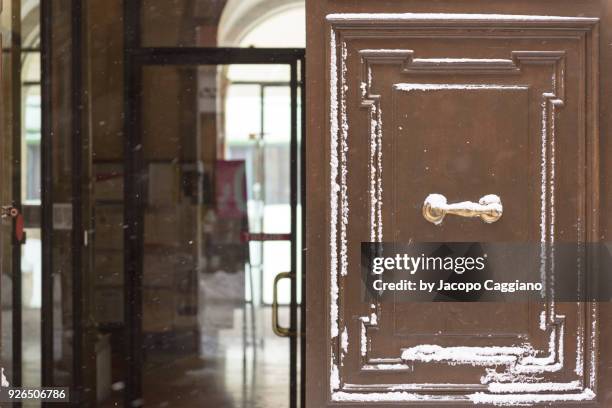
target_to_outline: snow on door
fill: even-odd
[[[321,25],[309,29],[310,62],[309,116],[309,225],[319,221],[308,233],[309,308],[307,398],[311,407],[346,403],[376,407],[376,403],[472,405],[528,405],[562,402],[581,404],[597,399],[597,356],[598,308],[592,303],[559,303],[551,299],[541,303],[450,303],[364,302],[359,248],[362,242],[525,242],[547,245],[562,241],[591,242],[598,240],[597,168],[598,50],[599,18],[578,13],[557,17],[553,11],[537,13],[404,13],[360,12],[374,8],[361,1],[354,7],[338,1],[309,7],[309,28],[317,20]],[[440,227],[422,218],[422,202],[431,193],[442,193],[454,203],[494,194],[504,200],[504,216],[492,225],[473,218],[447,217]],[[516,265],[538,269],[544,282],[554,282],[555,264],[544,252],[538,259]],[[588,275],[588,262],[576,257],[576,286]],[[411,1],[414,10],[425,9],[428,2]]]

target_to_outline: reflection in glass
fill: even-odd
[[[144,83],[165,83],[163,92],[144,87],[143,103],[144,149],[147,189],[144,236],[143,306],[143,329],[145,353],[144,400],[153,402],[197,401],[198,395],[223,406],[249,406],[257,400],[265,406],[286,406],[289,398],[288,341],[272,334],[270,308],[266,307],[272,300],[272,284],[276,274],[290,270],[291,246],[289,240],[272,242],[248,241],[249,234],[264,233],[288,234],[290,230],[289,142],[290,138],[290,93],[288,84],[282,80],[290,67],[270,66],[268,72],[284,72],[279,80],[254,80],[253,75],[241,80],[237,66],[144,67]],[[280,301],[286,305],[289,301],[289,281],[280,284]],[[289,309],[282,308],[281,323],[287,326]],[[273,376],[257,377],[254,372],[273,371]],[[187,385],[196,383],[201,385],[191,390]],[[196,98],[192,89],[198,89]]]

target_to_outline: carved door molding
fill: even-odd
[[[398,174],[405,149],[410,106],[428,101],[455,99],[459,102],[508,100],[525,102],[519,117],[525,119],[526,143],[537,151],[537,192],[530,187],[525,194],[539,197],[539,223],[529,223],[524,236],[508,234],[511,239],[526,239],[548,244],[567,238],[557,231],[558,217],[571,215],[576,230],[572,232],[579,245],[598,240],[598,70],[598,18],[505,15],[433,14],[352,14],[327,14],[329,72],[328,177],[328,283],[329,400],[333,402],[496,403],[512,402],[529,404],[559,401],[585,401],[595,399],[597,375],[597,304],[558,305],[553,301],[528,307],[522,311],[529,319],[525,329],[514,334],[492,329],[490,333],[444,333],[410,330],[398,323],[397,314],[406,312],[405,305],[372,303],[356,309],[354,299],[358,294],[358,244],[363,241],[401,241],[410,236],[411,218],[402,215],[403,196],[398,182],[411,174]],[[571,184],[574,200],[565,207],[558,190],[568,194],[568,187],[559,186],[559,166],[574,166],[578,182]],[[539,257],[542,276],[548,290],[554,290],[554,259],[544,245]],[[559,138],[574,138],[577,161],[570,162],[565,148],[558,148]],[[588,276],[587,257],[577,260],[577,286]],[[452,53],[445,54],[449,42],[457,44]],[[367,177],[366,183],[351,182],[357,177]],[[364,202],[354,202],[360,193]]]

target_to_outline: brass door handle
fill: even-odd
[[[440,225],[447,214],[457,215],[463,217],[478,217],[487,223],[493,223],[499,220],[503,213],[503,208],[501,200],[497,195],[487,195],[481,198],[478,203],[470,202],[469,201],[451,204],[448,204],[446,197],[440,194],[430,194],[426,199],[423,206],[423,215],[426,220],[436,225]]]
[[[294,275],[289,272],[282,272],[277,275],[274,280],[273,287],[272,319],[272,327],[273,331],[277,336],[282,337],[289,337],[293,335],[290,329],[283,327],[279,325],[278,311],[279,307],[278,302],[278,284],[280,280],[285,279],[293,279]]]

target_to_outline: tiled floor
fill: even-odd
[[[276,337],[270,328],[271,317],[269,308],[260,308],[258,312],[258,325],[263,333],[255,342],[255,348],[251,339],[243,344],[242,325],[242,309],[236,310],[234,317],[234,329],[219,331],[219,347],[214,354],[207,350],[206,357],[192,356],[176,360],[162,367],[157,367],[147,372],[144,379],[144,399],[146,406],[157,407],[188,407],[207,406],[219,408],[280,408],[288,406],[289,396],[289,340]]]
[[[144,401],[136,401],[134,406],[161,407],[181,408],[186,407],[242,408],[288,408],[289,394],[289,340],[275,336],[271,329],[271,311],[268,306],[256,309],[256,338],[253,339],[248,332],[245,340],[242,329],[242,308],[234,310],[234,323],[232,328],[220,330],[217,337],[217,347],[210,348],[209,339],[203,337],[200,353],[174,355],[170,350],[158,350],[151,352],[149,359],[158,361],[144,374]],[[24,383],[35,386],[39,384],[40,378],[39,310],[25,310],[24,315]],[[116,391],[111,399],[99,406],[103,407],[122,407],[121,391]],[[281,321],[286,322],[288,309],[281,309]],[[35,407],[39,404],[31,404],[26,407]],[[120,388],[120,384],[115,384],[115,388]]]
[[[134,406],[184,408],[193,407],[236,408],[283,408],[289,406],[289,340],[274,336],[270,325],[271,319],[270,308],[258,308],[256,320],[260,333],[257,337],[254,345],[251,338],[245,344],[242,329],[242,309],[237,309],[234,314],[235,328],[219,331],[218,347],[213,354],[208,347],[205,354],[172,357],[172,352],[167,352],[164,363],[158,363],[144,373],[144,400],[135,402]],[[116,402],[105,402],[104,407],[122,406],[120,393],[115,393]],[[285,321],[288,310],[281,310],[281,320]],[[157,357],[161,362],[165,358],[151,355],[150,359]]]

